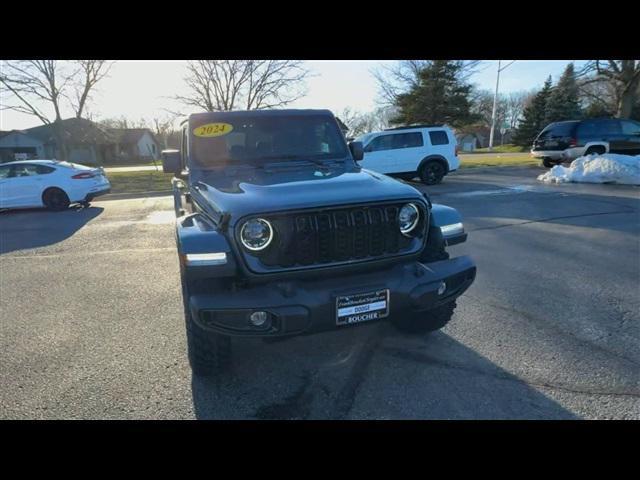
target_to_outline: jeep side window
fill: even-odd
[[[446,132],[444,131],[430,131],[429,134],[430,140],[432,145],[445,145],[449,143],[448,137]]]

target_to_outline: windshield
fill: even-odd
[[[210,169],[231,165],[303,160],[320,160],[343,159],[348,155],[345,141],[335,121],[328,115],[282,116],[249,116],[231,117],[222,121],[212,122],[205,120],[191,125],[191,168]]]

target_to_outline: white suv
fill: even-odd
[[[395,174],[406,179],[411,179],[417,176],[426,184],[431,185],[440,183],[445,175],[458,169],[459,163],[457,141],[453,131],[449,127],[440,125],[415,125],[392,128],[379,132],[368,133],[357,138],[364,146],[364,158],[360,163],[363,168],[386,174]]]

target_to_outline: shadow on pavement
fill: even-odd
[[[15,251],[42,247],[58,243],[72,236],[86,224],[93,219],[97,217],[103,212],[104,208],[91,206],[87,208],[72,206],[67,210],[59,212],[53,212],[41,209],[17,210],[4,211],[0,213],[0,255]]]
[[[375,325],[357,327],[344,331],[298,338],[276,344],[248,341],[236,343],[231,371],[215,379],[192,378],[192,391],[196,417],[200,419],[496,419],[574,419],[575,415],[509,372],[442,332],[420,337],[401,335],[388,322]]]

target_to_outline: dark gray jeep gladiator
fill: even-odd
[[[358,162],[364,156],[361,142],[347,142],[335,118],[329,110],[267,110],[202,113],[192,114],[183,122],[181,150],[163,150],[163,170],[174,174],[173,187],[176,216],[176,234],[190,365],[195,375],[212,375],[229,365],[232,343],[244,337],[263,337],[266,341],[348,327],[386,318],[404,332],[422,333],[443,328],[453,315],[457,298],[473,283],[477,269],[469,256],[450,257],[445,247],[467,240],[460,215],[452,208],[431,203],[427,195],[398,180],[359,167]]]

